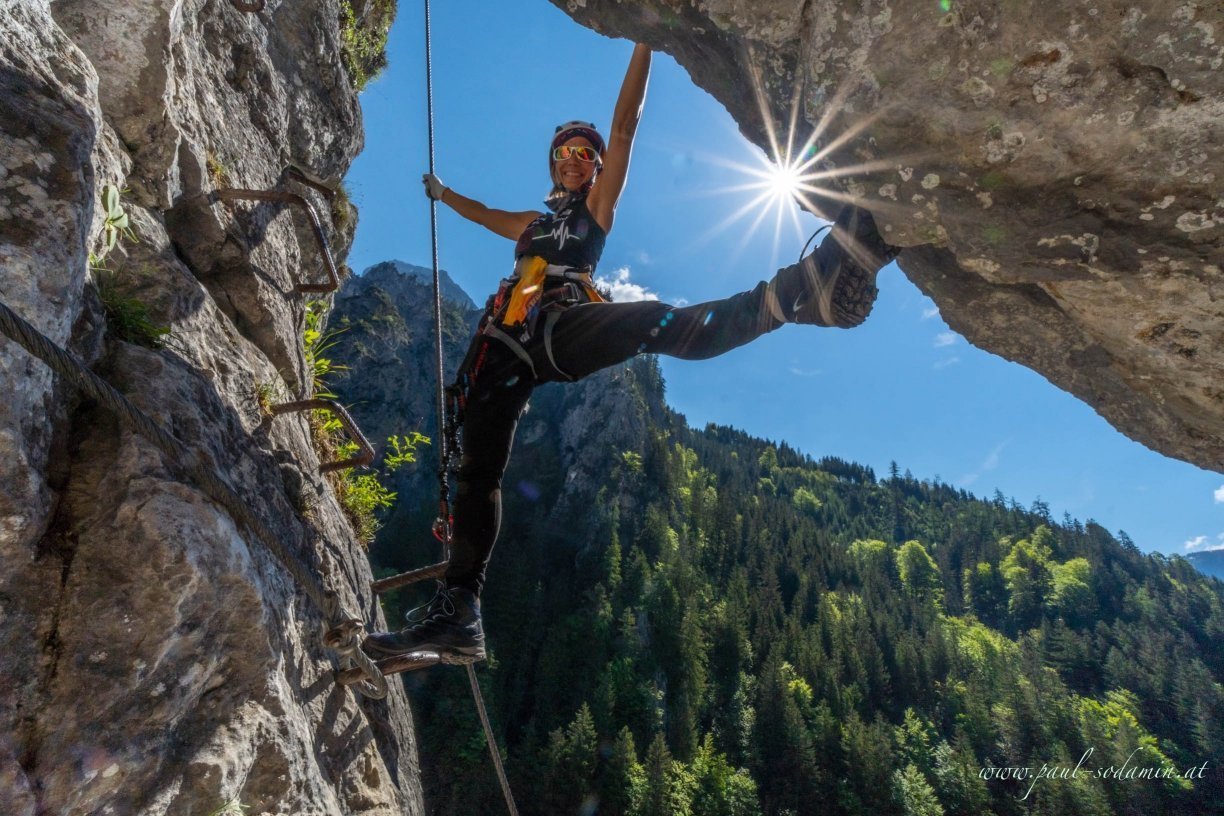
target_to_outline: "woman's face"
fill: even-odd
[[[589,162],[581,160],[575,155],[571,154],[567,159],[553,162],[553,170],[556,180],[568,191],[572,193],[580,190],[594,176],[597,166],[596,162]],[[573,147],[581,146],[593,148],[593,144],[587,138],[576,136],[565,141],[562,146]]]

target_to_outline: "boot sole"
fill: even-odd
[[[853,259],[846,259],[838,277],[834,284],[835,289],[831,309],[837,326],[845,328],[855,327],[863,323],[872,311],[878,292],[875,282],[878,272],[866,273]],[[845,265],[850,265],[852,269],[847,269]]]
[[[872,311],[878,292],[875,282],[878,271],[867,272],[852,259],[844,258],[832,279],[822,287],[818,281],[808,285],[819,292],[819,297],[800,306],[794,313],[793,322],[835,328],[854,328],[863,323]],[[828,317],[823,313],[827,309]]]
[[[442,647],[430,644],[418,645],[408,649],[398,650],[385,649],[372,644],[362,647],[366,654],[377,660],[413,654],[437,654],[441,663],[451,665],[463,665],[482,661],[486,659],[486,653],[483,647]]]

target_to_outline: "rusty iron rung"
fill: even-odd
[[[374,450],[351,416],[343,406],[331,399],[315,398],[278,404],[271,407],[272,414],[277,415],[314,409],[331,411],[341,422],[361,450],[357,455],[348,459],[321,464],[320,473],[353,467],[367,467],[373,462],[375,455]]]
[[[252,0],[248,2],[245,0],[231,0],[231,4],[240,11],[251,13],[257,13],[263,10],[266,4],[266,0]]]
[[[449,562],[442,562],[433,565],[391,576],[372,582],[371,589],[375,594],[381,594],[405,586],[430,579],[439,578],[444,575]]]
[[[414,652],[408,654],[396,656],[377,661],[376,665],[384,676],[419,670],[444,662],[441,656],[435,652]],[[365,679],[365,675],[361,668],[351,668],[337,672],[336,676],[337,684],[345,686],[355,684]]]
[[[295,286],[295,292],[302,293],[311,292],[324,293],[336,291],[340,284],[339,275],[317,212],[311,203],[301,195],[288,191],[276,190],[226,189],[220,189],[214,194],[223,201],[251,200],[293,204],[303,209],[308,218],[330,279],[327,284],[314,284],[300,283]]]
[[[323,197],[329,201],[333,200],[337,194],[336,190],[330,187],[320,180],[310,175],[306,171],[295,165],[290,165],[286,167],[285,174],[288,178],[312,188],[319,192]]]

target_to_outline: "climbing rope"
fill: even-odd
[[[223,481],[214,470],[205,466],[202,459],[105,381],[11,310],[0,301],[0,331],[116,415],[124,426],[153,443],[171,462],[183,468],[194,482],[237,521],[253,532],[290,573],[323,614],[329,626],[324,638],[325,645],[362,670],[367,680],[356,687],[367,696],[381,699],[387,692],[387,681],[375,664],[361,650],[363,622],[343,609],[336,593],[323,587],[299,560],[281,542],[278,537],[246,504],[235,490]]]
[[[439,506],[440,514],[434,529],[444,546],[443,561],[449,560],[452,531],[449,474],[455,449],[457,416],[447,410],[443,352],[441,283],[438,255],[437,202],[430,196],[430,219],[433,272],[436,355],[437,413],[439,427],[440,459],[438,475],[440,495]],[[468,662],[467,669],[473,697],[510,816],[519,816],[488,716],[473,664]],[[429,173],[435,173],[435,151],[432,76],[431,14],[430,0],[424,0],[425,46],[429,162]]]
[[[439,424],[439,450],[440,462],[438,478],[440,492],[438,534],[444,545],[443,562],[449,559],[450,525],[450,494],[449,481],[450,451],[447,434],[442,427],[446,417],[446,409],[444,389],[444,365],[442,341],[442,311],[437,222],[437,202],[429,196],[432,264],[434,291],[434,317],[436,344],[437,415]],[[428,134],[428,163],[430,175],[435,173],[435,145],[432,78],[431,13],[429,0],[424,1],[425,22],[425,46],[426,90]]]
[[[509,811],[512,816],[518,816],[517,810],[493,735],[473,664],[468,662],[467,671],[473,695],[497,773]]]

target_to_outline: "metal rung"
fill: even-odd
[[[427,567],[421,568],[385,578],[372,582],[371,589],[377,595],[400,587],[443,576],[448,566],[448,562],[442,562]]]
[[[290,165],[286,167],[285,174],[286,177],[297,182],[313,188],[329,201],[333,200],[337,194],[336,190],[329,186],[324,182],[296,165]]]
[[[275,415],[314,409],[330,411],[337,417],[360,449],[359,453],[349,459],[320,464],[320,472],[323,473],[353,467],[364,467],[370,465],[376,456],[374,450],[346,409],[337,402],[330,399],[317,398],[278,404],[270,407],[271,412]]]
[[[336,291],[340,284],[339,275],[330,251],[327,240],[317,213],[309,201],[302,196],[293,192],[278,190],[220,189],[215,192],[216,197],[224,201],[265,201],[290,204],[300,207],[306,213],[330,279],[328,284],[297,284],[294,290],[299,293],[312,292],[324,293]]]
[[[379,660],[376,664],[384,676],[413,671],[429,667],[443,662],[441,656],[435,652],[416,652]],[[359,668],[353,668],[338,672],[336,676],[337,683],[344,686],[351,685],[362,681],[365,677],[364,672]]]

